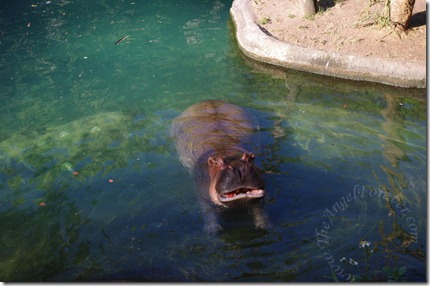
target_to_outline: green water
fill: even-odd
[[[370,84],[344,81],[273,69],[244,59],[237,48],[229,15],[230,1],[81,1],[4,1],[0,6],[0,245],[0,281],[353,281],[426,281],[426,188],[426,99],[424,90],[405,90]],[[225,231],[218,236],[208,236],[202,231],[203,219],[196,198],[193,181],[180,164],[169,133],[170,121],[189,106],[206,99],[224,100],[248,108],[260,121],[262,144],[256,160],[265,172],[264,178],[267,188],[266,209],[274,225],[270,232],[255,230],[246,212],[231,213]],[[127,39],[116,45],[116,40],[128,35]],[[365,241],[371,242],[369,246],[359,247]]]

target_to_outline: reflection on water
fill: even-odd
[[[179,0],[174,2],[154,1],[132,2],[82,1],[0,4],[1,41],[0,46],[0,203],[0,281],[392,281],[424,281],[426,277],[426,106],[425,91],[399,89],[376,85],[336,80],[289,71],[280,71],[242,58],[235,44],[228,12],[231,3],[227,1],[209,1],[201,3]],[[223,100],[248,108],[258,118],[263,148],[257,155],[257,164],[263,167],[267,190],[266,207],[275,226],[270,232],[255,230],[247,214],[235,213],[230,228],[219,236],[209,237],[201,231],[203,222],[192,179],[181,166],[169,134],[171,120],[192,104],[208,99]],[[115,41],[128,34],[128,40],[114,46]]]

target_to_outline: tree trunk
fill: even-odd
[[[301,8],[302,15],[303,17],[315,15],[317,10],[317,1],[315,0],[300,0],[298,1]]]
[[[395,25],[399,27],[400,29],[405,30],[409,27],[410,20],[412,15],[412,11],[415,3],[415,0],[391,0],[390,5],[390,21]]]

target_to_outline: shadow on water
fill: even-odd
[[[343,86],[341,80],[278,69],[245,59],[246,63],[258,72],[263,71],[283,80],[288,91],[281,102],[271,101],[276,95],[269,95],[265,100],[264,110],[271,110],[270,114],[262,117],[272,118],[273,127],[262,137],[274,139],[265,142],[264,168],[268,173],[272,193],[268,205],[279,200],[285,202],[297,200],[301,202],[289,208],[279,206],[272,209],[301,210],[306,205],[304,212],[320,214],[314,234],[316,245],[332,274],[325,277],[329,280],[352,281],[403,281],[402,279],[425,279],[421,277],[413,278],[413,271],[405,271],[408,267],[398,263],[404,255],[415,261],[415,266],[423,271],[425,256],[425,242],[418,238],[426,235],[419,228],[424,227],[425,221],[418,218],[426,211],[424,198],[426,188],[425,173],[407,170],[415,161],[417,165],[425,165],[425,157],[406,151],[411,149],[425,151],[425,147],[416,141],[417,131],[410,130],[410,121],[425,125],[425,91],[418,89],[400,89],[382,85],[357,82],[345,82]],[[359,246],[367,237],[372,241],[372,246],[363,246],[365,267],[354,268],[359,262],[342,258],[342,252],[361,256]],[[309,96],[309,89],[331,89],[335,81],[337,95],[329,98],[315,92],[315,97]],[[376,270],[372,265],[370,257],[384,266]],[[304,103],[313,101],[320,110],[313,110]],[[274,183],[283,176],[287,176],[287,182]],[[341,250],[340,245],[348,246],[356,251]],[[332,116],[336,122],[336,130],[330,127]],[[299,189],[303,192],[310,192],[309,197],[304,193],[294,195]],[[273,215],[279,219],[283,215],[278,211]],[[316,119],[312,112],[320,112]],[[363,166],[359,160],[369,161]],[[360,177],[361,173],[372,176]],[[418,110],[410,109],[413,104]],[[331,147],[336,147],[335,152],[331,151]],[[291,214],[285,220],[293,218]],[[285,150],[287,144],[290,150]]]
[[[44,201],[48,207],[13,209],[1,213],[1,222],[3,229],[1,237],[2,248],[1,252],[4,258],[0,264],[2,270],[1,279],[5,281],[14,281],[19,282],[31,280],[36,281],[41,281],[61,271],[73,261],[74,265],[85,264],[85,260],[89,253],[89,241],[85,240],[81,241],[76,249],[68,249],[80,239],[80,229],[90,221],[79,213],[79,209],[74,203],[69,203],[67,198],[63,192],[56,190],[50,190]],[[16,233],[20,233],[19,238]],[[19,232],[16,227],[19,226]]]
[[[165,145],[160,149],[160,143],[164,140],[168,141],[167,122],[153,125],[150,129],[146,128],[149,121],[132,114],[112,112],[85,117],[67,124],[27,133],[19,132],[0,143],[1,174],[0,221],[4,229],[0,237],[2,244],[0,252],[4,258],[0,264],[2,281],[16,281],[77,280],[86,273],[108,267],[104,260],[111,243],[111,235],[116,231],[109,228],[133,217],[139,208],[146,207],[146,214],[152,210],[143,202],[151,202],[142,198],[152,193],[151,180],[147,175],[153,173],[156,166],[161,164],[168,151]],[[95,236],[91,235],[95,228],[100,235]],[[133,210],[125,211],[129,206],[133,206]],[[60,272],[65,274],[61,278],[57,278]],[[153,132],[161,134],[156,137]]]

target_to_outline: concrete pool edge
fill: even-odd
[[[399,61],[370,57],[363,57],[303,47],[291,44],[277,39],[258,25],[250,0],[234,0],[230,12],[235,28],[237,42],[240,49],[246,56],[255,60],[274,65],[286,68],[335,77],[359,81],[367,81],[381,83],[394,86],[408,88],[426,88],[426,62],[411,62]]]

